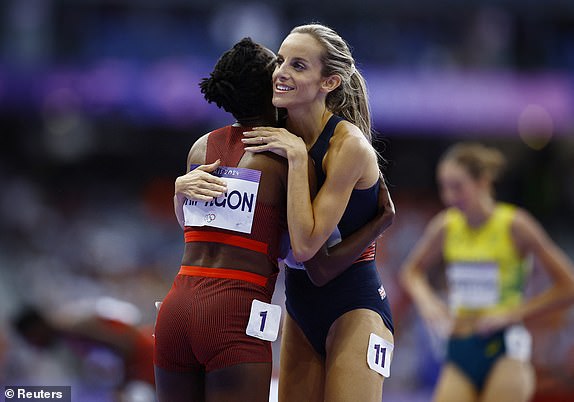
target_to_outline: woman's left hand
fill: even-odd
[[[246,146],[244,151],[255,152],[260,152],[269,151],[288,159],[299,157],[307,157],[307,149],[303,139],[291,133],[287,130],[283,128],[265,127],[256,127],[251,130],[243,133],[244,137],[242,141]]]

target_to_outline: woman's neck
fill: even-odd
[[[490,217],[494,210],[496,205],[496,201],[492,197],[488,196],[489,197],[483,197],[478,200],[476,208],[472,211],[466,214],[466,218],[468,223],[471,227],[478,227],[484,224]]]
[[[268,114],[255,116],[245,117],[238,119],[234,125],[235,126],[255,127],[262,126],[271,126],[275,127],[277,124],[277,113],[274,108],[273,111]]]
[[[296,110],[288,110],[288,114],[286,126],[288,130],[302,138],[305,142],[309,150],[320,135],[329,119],[332,115],[332,113],[326,109],[325,105],[321,105],[321,107],[300,109]]]

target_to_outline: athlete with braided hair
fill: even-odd
[[[288,246],[286,229],[287,163],[282,157],[268,152],[255,154],[244,151],[243,132],[254,126],[277,126],[278,114],[271,101],[272,94],[271,75],[274,67],[275,55],[246,37],[221,56],[209,78],[202,80],[200,86],[206,100],[231,113],[237,121],[203,136],[194,143],[188,155],[186,174],[176,179],[174,205],[179,224],[184,228],[185,246],[181,268],[159,311],[156,325],[154,361],[159,402],[200,401],[268,401],[272,368],[271,341],[276,338],[279,322],[278,307],[270,304],[278,271],[278,259],[285,257]],[[324,248],[308,265],[318,268],[319,275],[331,275],[321,264],[349,264],[390,224],[394,210],[382,180],[379,214],[351,239],[340,243],[326,252]]]
[[[175,208],[179,223],[185,227],[185,246],[181,268],[159,310],[155,332],[155,351],[154,358],[158,398],[160,402],[199,401],[268,401],[272,363],[270,341],[247,335],[246,330],[253,299],[270,304],[278,270],[277,259],[280,254],[280,243],[285,227],[283,213],[285,206],[284,186],[286,170],[282,161],[269,155],[243,155],[243,145],[234,140],[252,124],[277,124],[277,113],[271,103],[270,72],[274,58],[273,53],[247,39],[243,39],[221,57],[210,76],[200,83],[201,90],[207,100],[233,114],[237,122],[206,134],[194,143],[188,155],[187,170],[193,172],[176,180]],[[236,199],[229,196],[218,205],[208,206],[206,211],[195,207],[211,202],[210,190],[225,190],[225,182],[214,174],[221,164],[235,177],[240,177],[234,193],[254,202],[241,208],[233,209]],[[178,191],[188,187],[195,180],[207,183],[208,187],[192,194]],[[205,215],[215,222],[226,213],[230,216],[219,227],[203,226]],[[234,230],[235,222],[245,223],[240,231]],[[261,172],[260,177],[253,177],[255,171]],[[202,165],[197,172],[193,169],[198,164]],[[196,201],[194,206],[188,199]]]

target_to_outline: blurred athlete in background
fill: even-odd
[[[574,302],[574,266],[563,251],[558,248],[538,222],[526,211],[516,206],[496,201],[494,193],[494,184],[505,162],[503,155],[496,149],[476,143],[457,143],[446,151],[439,161],[437,175],[441,198],[447,208],[434,217],[402,267],[401,282],[412,298],[418,311],[431,331],[448,338],[447,356],[433,396],[435,402],[509,401],[518,402],[530,400],[536,385],[533,370],[529,361],[531,342],[530,334],[521,323],[526,320],[542,317],[549,312],[565,307]],[[544,269],[552,280],[552,286],[527,301],[522,296],[533,258]],[[424,271],[441,264],[446,267],[448,291],[448,305],[444,303],[428,281]]]

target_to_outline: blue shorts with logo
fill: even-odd
[[[447,361],[457,366],[468,378],[475,386],[479,391],[483,387],[490,371],[498,359],[506,353],[506,348],[504,340],[504,331],[500,331],[493,334],[485,336],[477,335],[473,335],[465,337],[453,337],[449,339],[447,349]]]
[[[328,332],[332,324],[345,313],[357,309],[369,309],[378,313],[389,330],[394,331],[390,305],[383,289],[380,277],[377,271],[375,261],[371,260],[354,264],[338,277],[321,287],[315,286],[310,280],[305,270],[286,267],[285,271],[286,303],[287,311],[304,333],[315,350],[322,356],[326,355],[325,345]]]

